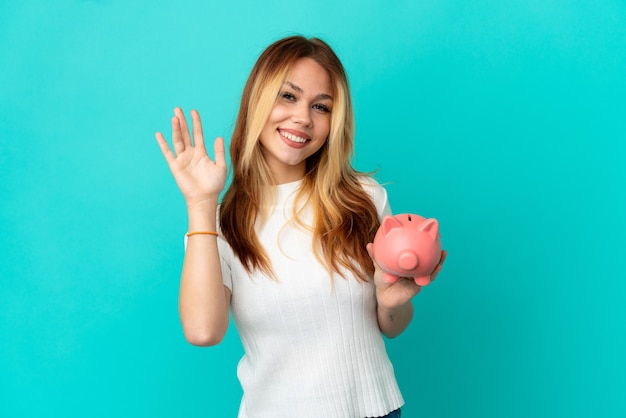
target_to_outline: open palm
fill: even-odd
[[[177,107],[174,111],[175,115],[172,119],[172,136],[173,152],[164,137],[159,131],[156,135],[156,139],[174,177],[176,182],[184,197],[188,206],[200,205],[209,201],[216,201],[225,185],[227,173],[223,138],[219,137],[214,141],[214,161],[208,156],[204,141],[200,116],[194,109],[191,113],[192,121],[193,141],[182,109]]]

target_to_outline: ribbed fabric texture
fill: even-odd
[[[313,256],[310,232],[297,227],[290,221],[294,195],[301,182],[276,186],[276,205],[266,222],[257,232],[272,262],[278,280],[272,280],[259,272],[249,276],[225,241],[219,240],[224,282],[232,291],[231,309],[245,352],[237,371],[244,393],[238,418],[322,417],[358,418],[383,416],[401,406],[403,402],[376,318],[375,288],[373,283],[364,283],[353,277],[344,279],[336,274],[332,281],[324,267]],[[370,179],[364,179],[366,189],[371,191],[373,200],[381,216],[390,212],[385,190]]]

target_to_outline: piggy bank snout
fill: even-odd
[[[401,269],[406,270],[411,270],[415,269],[418,265],[419,261],[418,257],[416,253],[410,250],[405,250],[400,252],[398,256],[398,265]]]

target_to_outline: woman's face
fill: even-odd
[[[306,167],[306,159],[320,149],[327,139],[329,134],[332,106],[333,102],[331,81],[328,72],[314,60],[310,58],[302,58],[297,61],[288,74],[276,102],[260,135],[261,150],[274,178],[275,184],[282,184],[304,178]]]

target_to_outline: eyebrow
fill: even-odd
[[[285,81],[285,85],[286,84],[292,88],[292,89],[301,94],[305,92],[298,86],[288,81]],[[316,99],[324,99],[333,100],[331,96],[329,94],[325,93],[321,93],[315,96]]]

